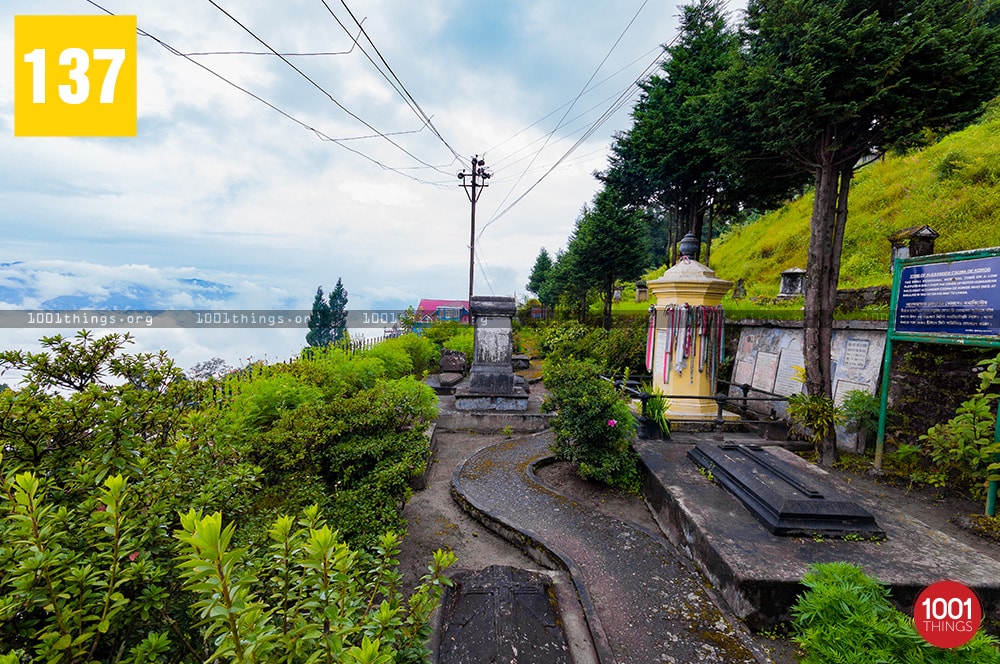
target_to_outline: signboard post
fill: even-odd
[[[874,466],[881,469],[884,445],[887,406],[893,341],[904,341],[976,346],[1000,348],[1000,248],[942,254],[895,260],[888,330],[885,346],[879,422]],[[995,509],[998,482],[990,481],[986,513],[992,516]],[[993,441],[1000,442],[1000,416],[998,419]]]

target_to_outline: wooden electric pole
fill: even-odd
[[[462,186],[466,191],[471,204],[470,258],[469,279],[469,291],[468,295],[470,308],[473,295],[475,252],[475,238],[476,204],[483,189],[488,185],[484,182],[493,175],[485,169],[485,161],[476,155],[471,158],[471,171],[467,172],[464,170],[458,173],[458,178],[462,180]],[[471,178],[471,183],[466,182],[466,178]]]

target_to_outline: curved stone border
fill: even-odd
[[[453,473],[451,485],[451,494],[460,507],[489,529],[522,550],[533,559],[541,564],[564,570],[571,579],[584,614],[598,660],[602,664],[614,664],[615,660],[605,632],[598,617],[596,609],[587,589],[581,582],[582,574],[574,561],[554,548],[545,544],[540,537],[530,530],[516,527],[505,519],[480,508],[472,503],[461,487],[460,477],[468,462],[477,455],[478,451],[458,465]],[[553,457],[543,457],[530,463],[528,469],[529,477],[540,486],[544,486],[534,477],[534,467],[555,461]]]

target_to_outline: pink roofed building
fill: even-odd
[[[467,300],[430,299],[425,297],[419,303],[414,313],[414,328],[418,333],[422,329],[429,326],[438,321],[453,321],[468,324],[469,320],[469,305]]]

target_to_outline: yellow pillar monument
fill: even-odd
[[[648,356],[654,387],[660,390],[670,402],[667,418],[673,420],[715,420],[718,415],[714,372],[721,354],[723,318],[720,305],[722,298],[732,286],[732,282],[716,278],[713,270],[687,256],[683,257],[661,277],[647,283],[650,296],[656,298],[654,330],[649,342],[654,346]],[[678,397],[705,397],[695,399]]]

